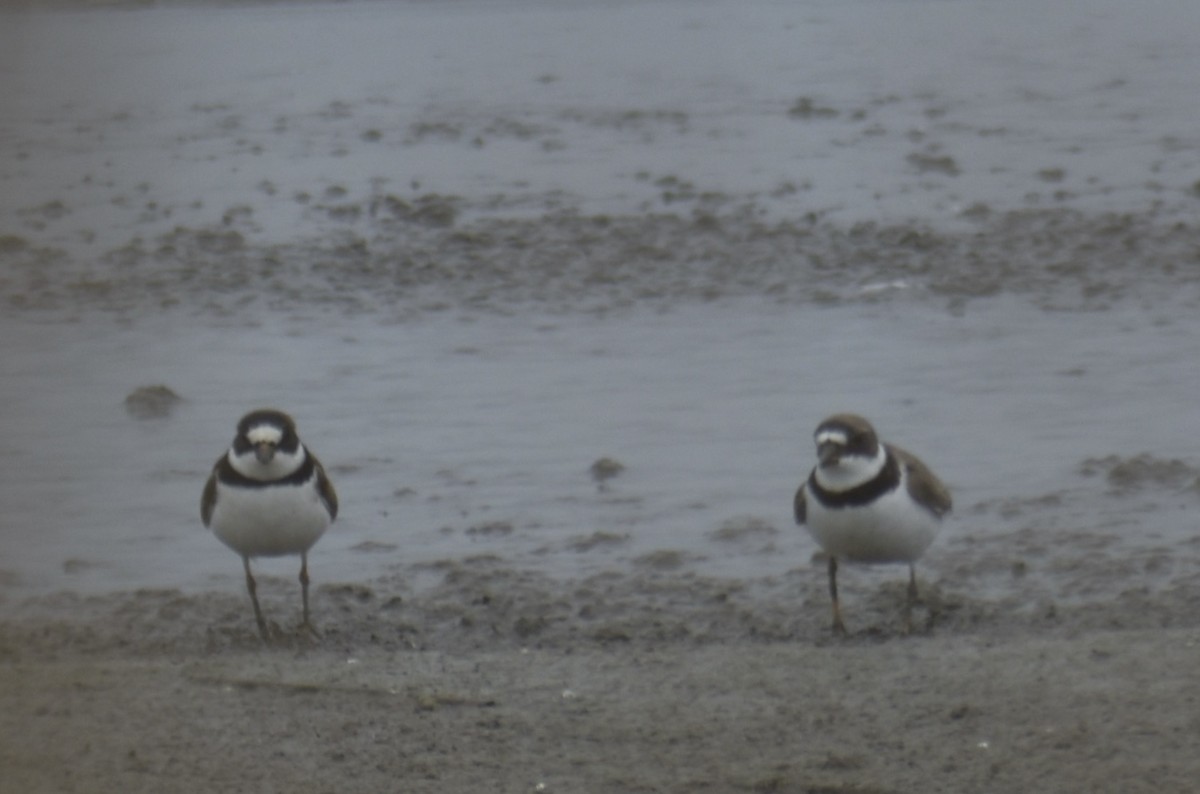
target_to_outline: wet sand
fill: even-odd
[[[666,574],[602,576],[566,584],[514,573],[491,560],[459,562],[435,591],[419,596],[361,584],[321,587],[315,601],[324,634],[317,640],[281,629],[272,647],[262,647],[241,594],[184,595],[173,591],[133,592],[93,598],[62,596],[11,611],[0,625],[0,727],[5,791],[194,791],[199,789],[331,791],[850,792],[1085,790],[1135,792],[1188,790],[1200,769],[1194,750],[1200,689],[1194,669],[1200,638],[1196,592],[1127,592],[1107,603],[1024,614],[932,588],[926,593],[929,624],[909,637],[896,633],[902,584],[853,597],[850,639],[831,640],[818,566],[760,585]],[[279,584],[268,591],[267,608],[278,616],[294,611],[295,588]]]
[[[17,17],[43,73],[12,90],[15,123],[3,133],[0,281],[6,339],[0,586],[0,791],[876,792],[1185,791],[1195,787],[1200,722],[1200,547],[1194,529],[1200,479],[1193,439],[1200,290],[1195,221],[1197,145],[1170,78],[1194,74],[1195,46],[1096,18],[1016,25],[1020,40],[947,36],[968,3],[903,8],[912,41],[992,54],[979,69],[1007,77],[984,90],[944,68],[928,83],[906,37],[890,58],[877,3],[760,12],[761,62],[688,61],[729,22],[720,5],[685,12],[667,3],[551,11],[523,4],[515,16],[424,7],[403,22],[414,49],[395,46],[394,7],[313,7],[281,26],[280,8],[90,11],[79,17]],[[808,434],[823,409],[864,406],[952,483],[957,512],[919,567],[924,601],[914,635],[899,633],[904,569],[847,569],[842,581],[849,638],[831,636],[824,569],[806,535],[786,521],[791,491],[811,463]],[[300,601],[289,560],[259,576],[275,639],[259,640],[235,559],[197,526],[200,485],[244,403],[284,392],[343,493],[346,513],[311,556],[318,638],[294,632]],[[348,32],[399,56],[470,66],[420,74],[318,57]],[[91,52],[110,83],[77,87],[71,59],[44,56],[62,36],[76,54],[91,40],[134,43]],[[253,46],[214,64],[209,49],[235,29],[287,49],[284,67]],[[457,34],[501,25],[531,47],[486,52]],[[838,34],[877,30],[880,83]],[[632,7],[642,22],[627,54],[612,55],[590,28],[621,31]],[[797,58],[790,32],[831,44],[813,82]],[[150,405],[124,396],[162,382],[182,399]],[[588,466],[608,455],[625,467],[610,483],[593,483]],[[1073,70],[1097,51],[1113,53],[1102,71]],[[666,40],[687,69],[659,61]]]

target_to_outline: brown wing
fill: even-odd
[[[806,523],[806,504],[805,485],[803,482],[795,493],[794,500],[794,515],[797,524],[802,525]]]
[[[204,488],[201,503],[201,513],[202,521],[205,527],[209,526],[216,503],[217,497],[217,473],[215,468]]]
[[[313,463],[317,476],[316,486],[320,498],[330,516],[331,521],[336,519],[338,511],[338,500],[336,492],[320,463],[315,456],[307,452]]]
[[[939,517],[951,511],[952,505],[951,495],[946,487],[919,458],[898,447],[888,445],[892,452],[905,468],[908,491],[914,499]]]

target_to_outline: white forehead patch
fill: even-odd
[[[827,443],[832,443],[843,446],[847,444],[848,440],[846,434],[840,430],[824,430],[816,434],[815,438],[816,444],[821,445]]]
[[[265,424],[252,427],[247,434],[247,439],[254,444],[264,443],[264,442],[277,445],[282,439],[282,431],[278,428],[274,426]]]

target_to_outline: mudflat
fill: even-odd
[[[0,792],[879,792],[1190,791],[1200,776],[1200,549],[1194,528],[1200,480],[1195,444],[1200,292],[1195,211],[1200,186],[1194,129],[1195,3],[1101,3],[1058,11],[1036,1],[748,5],[744,3],[323,3],[82,9],[71,3],[5,3],[0,28],[0,331]],[[885,438],[917,451],[952,487],[956,512],[919,567],[923,604],[916,633],[899,633],[904,571],[847,569],[842,584],[849,638],[832,637],[823,567],[804,531],[789,524],[791,492],[812,466],[811,428],[839,409],[868,414]],[[299,633],[295,570],[260,573],[264,610],[279,624],[271,643],[258,638],[236,559],[199,525],[199,490],[239,415],[262,403],[291,410],[337,484],[346,512],[312,553],[316,637]],[[608,480],[588,474],[600,460],[616,461]]]
[[[846,640],[829,635],[818,566],[758,585],[677,575],[606,575],[569,583],[506,570],[493,560],[475,560],[447,569],[443,584],[421,596],[391,594],[387,586],[324,586],[316,594],[317,614],[325,619],[319,639],[280,628],[269,646],[260,642],[244,601],[231,594],[187,596],[175,591],[132,592],[92,598],[57,596],[29,602],[0,625],[0,751],[4,791],[241,791],[859,792],[1084,790],[1136,792],[1188,790],[1200,769],[1195,753],[1200,697],[1195,661],[1200,643],[1196,594],[1128,592],[1106,604],[1020,614],[927,587],[924,627],[908,636],[897,633],[902,584],[860,592]],[[285,583],[273,582],[270,606],[285,612]]]

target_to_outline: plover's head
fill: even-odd
[[[247,414],[240,420],[230,454],[230,460],[238,471],[247,476],[257,479],[273,479],[289,474],[303,464],[305,458],[292,418],[284,412],[273,409],[260,409]]]
[[[826,470],[832,470],[841,467],[858,467],[875,461],[880,455],[880,445],[874,429],[868,421],[862,417],[854,414],[838,414],[825,419],[814,432],[814,439],[817,449],[819,467]]]

